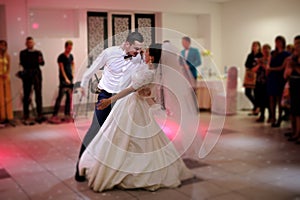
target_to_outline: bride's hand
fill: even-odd
[[[97,104],[97,110],[103,110],[108,107],[111,103],[111,102],[110,98],[106,99],[103,99],[99,101],[101,102]]]
[[[137,91],[139,95],[140,96],[145,97],[149,97],[151,94],[151,88],[147,87],[144,87],[142,88]]]

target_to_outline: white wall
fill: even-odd
[[[34,9],[75,9],[78,13],[79,35],[69,38],[63,38],[45,37],[35,38],[36,44],[36,48],[42,50],[45,58],[46,64],[43,68],[43,100],[44,106],[52,106],[56,95],[58,80],[58,72],[56,60],[58,54],[62,52],[65,40],[70,39],[74,41],[74,48],[73,52],[77,68],[81,67],[86,68],[85,60],[87,55],[86,11],[94,11],[115,12],[126,11],[131,12],[166,13],[166,15],[160,15],[166,23],[161,25],[169,27],[176,23],[168,13],[176,13],[197,15],[200,14],[207,14],[211,16],[211,30],[212,34],[209,42],[212,50],[215,54],[218,62],[222,61],[220,47],[221,43],[220,20],[220,5],[215,3],[211,3],[203,1],[190,1],[174,0],[171,2],[168,0],[154,0],[150,1],[130,0],[131,1],[112,0],[108,1],[104,0],[63,0],[65,1],[57,0],[46,1],[36,0],[0,0],[0,3],[4,4],[6,9],[7,34],[7,38],[9,45],[9,52],[12,57],[12,94],[14,98],[14,110],[21,110],[21,102],[19,97],[22,90],[22,86],[21,81],[15,78],[14,74],[18,69],[19,51],[25,48],[24,44],[26,36],[30,33],[30,29],[31,23],[29,10]],[[186,35],[192,34],[192,30],[185,31]]]
[[[22,85],[20,80],[14,76],[14,75],[19,68],[19,61],[18,56],[19,52],[24,46],[28,28],[27,25],[27,6],[25,0],[4,0],[5,11],[6,15],[6,38],[8,42],[8,51],[11,56],[11,83],[13,103],[13,109],[16,110],[20,109],[22,105],[21,102],[21,97]]]
[[[265,1],[255,0],[249,1],[233,0],[222,5],[222,30],[221,28],[222,36],[222,59],[223,66],[230,66],[234,65],[241,68],[240,77],[243,77],[244,71],[244,65],[247,55],[251,50],[251,45],[252,41],[257,40],[263,44],[268,42],[274,49],[274,40],[277,35],[284,35],[288,43],[292,43],[295,35],[300,34],[300,28],[299,24],[300,14],[299,10],[300,6],[300,0],[287,0],[283,1],[279,0],[263,0]]]
[[[201,45],[207,49],[211,49],[210,43],[211,41],[210,34],[206,34],[210,32],[210,14],[193,14],[171,13],[164,13],[162,19],[162,26],[170,30],[166,30],[163,35],[163,39],[167,39],[169,40],[180,49],[182,49],[181,40],[179,35],[185,36],[186,35],[190,37],[198,43],[194,45],[192,41],[192,46],[196,46]],[[170,34],[171,30],[174,30],[179,32],[178,34],[174,33],[175,34]]]

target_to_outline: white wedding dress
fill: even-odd
[[[80,160],[79,167],[81,175],[86,176],[89,186],[95,191],[99,192],[116,187],[128,189],[138,188],[142,188],[153,191],[163,187],[168,187],[172,188],[180,185],[182,180],[188,179],[193,177],[193,175],[183,162],[179,154],[172,143],[161,129],[154,119],[156,115],[164,116],[164,112],[160,110],[160,105],[156,104],[151,106],[147,103],[147,99],[153,97],[155,92],[152,82],[156,71],[147,69],[136,73],[132,78],[132,86],[135,88],[146,88],[151,89],[151,95],[146,97],[138,92],[132,93],[121,99],[116,102],[110,114],[96,136],[87,148]]]

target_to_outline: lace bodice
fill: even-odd
[[[139,89],[144,86],[153,82],[154,78],[155,71],[153,70],[146,69],[144,70],[139,71],[132,76],[132,86],[135,90]]]

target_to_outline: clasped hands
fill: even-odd
[[[151,88],[147,87],[143,87],[138,90],[137,91],[138,95],[142,97],[149,97],[151,94]]]

